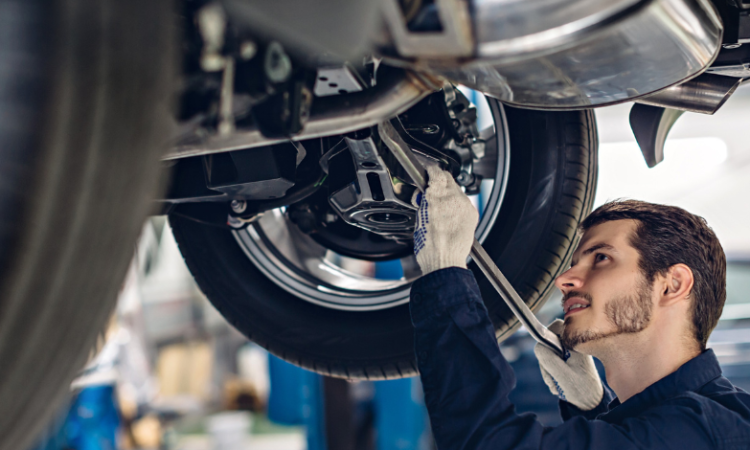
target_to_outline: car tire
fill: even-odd
[[[325,375],[353,379],[385,379],[417,375],[413,346],[413,330],[407,304],[371,311],[349,311],[330,308],[302,300],[270,280],[251,261],[238,244],[235,232],[199,223],[183,216],[172,215],[170,223],[184,259],[202,291],[228,321],[241,332],[279,357],[299,366]],[[596,126],[593,111],[555,112],[536,111],[505,107],[510,143],[510,169],[506,192],[495,223],[483,243],[486,249],[532,310],[537,310],[551,294],[556,276],[566,268],[578,239],[577,226],[591,210],[596,185],[597,157]],[[510,335],[520,324],[485,279],[473,262],[469,267],[474,270],[500,341]]]
[[[66,394],[113,309],[138,236],[159,188],[159,158],[168,128],[170,90],[175,86],[175,30],[172,5],[164,1],[74,0],[70,1],[4,0],[0,4],[0,240],[0,450],[16,450],[26,448]]]

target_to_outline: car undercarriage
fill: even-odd
[[[629,123],[648,167],[660,164],[669,131],[683,113],[714,114],[750,75],[750,3],[746,0],[556,0],[541,2],[507,2],[488,0],[150,1],[80,0],[75,3],[10,0],[0,3],[0,73],[0,137],[0,293],[0,361],[8,361],[0,375],[0,450],[22,448],[42,421],[46,403],[61,399],[111,310],[139,231],[148,214],[166,214],[182,255],[203,293],[235,328],[282,359],[329,376],[352,379],[387,379],[417,374],[408,306],[410,284],[422,275],[413,253],[416,184],[393,156],[394,141],[409,147],[421,162],[447,169],[481,213],[475,236],[530,309],[537,312],[554,289],[554,280],[567,266],[579,238],[576,229],[592,209],[597,181],[598,137],[593,108],[632,101]],[[499,342],[521,326],[487,280],[477,278]],[[383,276],[385,264],[396,271]]]

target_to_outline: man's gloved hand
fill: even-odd
[[[414,235],[414,251],[423,275],[443,268],[454,267],[466,268],[466,260],[470,253],[478,220],[478,212],[450,174],[436,166],[427,166],[428,184],[425,194],[414,194],[413,203],[419,208]]]
[[[594,364],[593,357],[570,350],[570,358],[565,362],[553,351],[537,343],[534,350],[539,362],[542,375],[545,382],[553,394],[585,411],[592,410],[599,405],[604,395],[602,383]],[[549,325],[548,329],[558,335],[562,334],[564,322],[558,319]]]

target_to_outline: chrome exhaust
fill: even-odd
[[[373,88],[360,92],[343,95],[319,98],[315,100],[308,120],[299,134],[284,138],[270,138],[263,136],[257,128],[239,130],[227,135],[218,134],[205,137],[200,137],[193,135],[182,137],[161,160],[170,160],[195,156],[206,155],[264,146],[292,140],[296,141],[342,134],[373,126],[404,112],[432,93],[442,88],[442,83],[433,77],[399,69],[383,67],[384,75]]]
[[[383,0],[386,21],[392,38],[383,61],[402,64],[433,73],[496,98],[509,105],[541,110],[572,110],[604,106],[631,101],[692,78],[706,70],[716,58],[721,48],[724,26],[718,11],[711,0],[557,0],[535,1],[438,0],[422,6],[426,13],[437,7],[437,16],[422,15],[442,23],[443,32],[410,30],[399,0]],[[462,11],[467,3],[471,13],[468,21]]]
[[[637,99],[636,103],[710,115],[715,113],[735,91],[743,79],[707,73],[705,73],[684,83],[661,90],[652,95]]]

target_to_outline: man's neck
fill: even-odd
[[[620,402],[624,402],[659,380],[674,372],[687,362],[700,354],[700,350],[689,342],[662,332],[647,332],[643,332],[632,334],[623,334],[607,338],[606,348],[601,349],[594,356],[601,360],[604,365],[608,384],[615,392]]]

